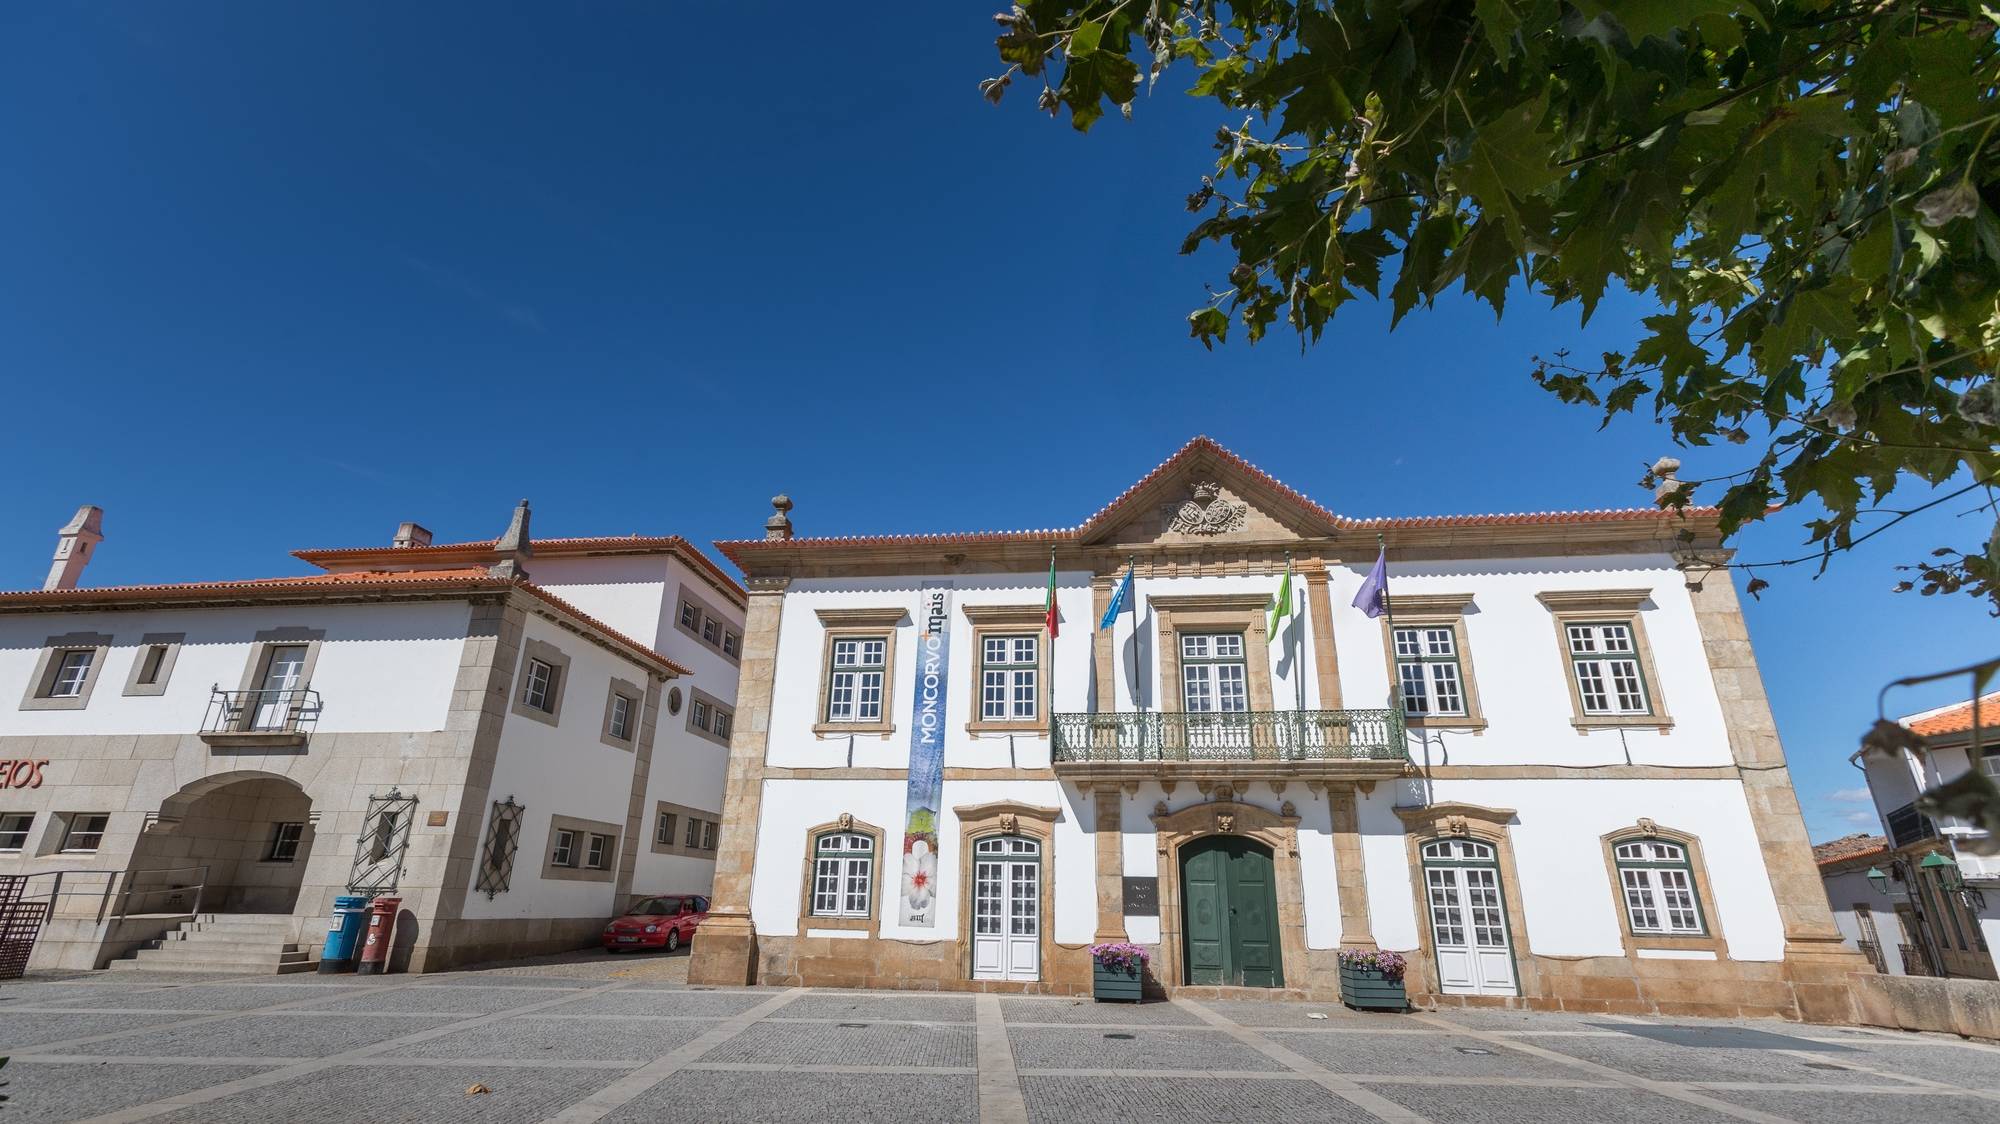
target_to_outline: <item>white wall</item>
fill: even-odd
[[[309,686],[321,695],[322,709],[313,730],[326,733],[440,730],[444,726],[471,612],[464,602],[413,602],[381,605],[306,604],[114,612],[0,615],[0,735],[191,733],[200,730],[211,702],[211,688],[238,691],[255,649],[257,632],[294,627],[326,631]],[[48,636],[92,631],[115,637],[84,710],[18,710]],[[186,633],[163,694],[127,697],[123,694],[134,660],[142,656],[141,637],[149,633]]]
[[[541,875],[551,849],[551,817],[556,815],[617,824],[622,847],[637,753],[600,741],[610,680],[615,677],[643,687],[646,675],[644,668],[534,614],[527,615],[523,638],[552,644],[571,660],[564,678],[559,725],[553,726],[513,713],[511,705],[502,726],[490,791],[492,801],[512,798],[524,806],[520,841],[509,890],[491,899],[469,889],[464,915],[467,919],[612,916],[617,862],[606,881],[545,880]],[[491,816],[491,806],[484,810],[480,837],[483,847]],[[517,698],[523,681],[517,666],[512,687]],[[477,886],[478,872],[474,869],[468,887]]]
[[[1867,905],[1882,947],[1883,962],[1889,975],[1905,975],[1898,945],[1911,941],[1903,932],[1894,906],[1905,897],[1900,892],[1893,896],[1876,891],[1866,878],[1867,867],[1863,868],[1822,875],[1822,881],[1835,922],[1845,944],[1856,950],[1864,934],[1854,906],[1858,903]]]
[[[1666,556],[1513,559],[1502,562],[1392,562],[1389,567],[1391,599],[1398,594],[1473,594],[1465,621],[1471,667],[1488,727],[1483,733],[1429,731],[1431,762],[1460,765],[1538,763],[1571,765],[1632,764],[1706,766],[1731,764],[1726,728],[1687,590]],[[1573,727],[1566,663],[1551,611],[1535,598],[1542,591],[1646,588],[1653,592],[1640,613],[1660,682],[1649,684],[1674,722],[1671,730]],[[1390,681],[1380,619],[1371,620],[1350,605],[1373,560],[1331,569],[1334,630],[1345,704],[1353,708],[1386,706]],[[1423,735],[1412,732],[1413,755],[1421,759],[1426,745]]]

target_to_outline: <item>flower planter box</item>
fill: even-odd
[[[1143,974],[1137,965],[1124,968],[1112,968],[1093,961],[1093,997],[1099,1001],[1141,1001],[1143,993]]]
[[[1358,1009],[1376,1009],[1402,1011],[1409,1008],[1404,980],[1387,980],[1379,969],[1352,967],[1342,963],[1339,975],[1342,1002],[1348,1007]]]

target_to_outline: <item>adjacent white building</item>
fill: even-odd
[[[1898,721],[1916,737],[1892,754],[1854,753],[1854,762],[1862,769],[1885,833],[1879,846],[1864,853],[1823,859],[1821,867],[1828,900],[1846,932],[1865,953],[1868,929],[1875,931],[1879,970],[1890,973],[1987,979],[2000,978],[1993,949],[2000,945],[2000,853],[1989,854],[1989,833],[1973,821],[1954,817],[1934,818],[1917,809],[1919,795],[1960,781],[1974,771],[2000,781],[2000,755],[1991,747],[2000,718],[2000,691],[1978,698],[1905,716]],[[1894,933],[1897,947],[1890,947],[1885,931]]]
[[[1847,971],[1866,967],[1842,944],[1826,907],[1729,575],[1677,561],[1678,534],[1715,545],[1715,513],[1640,510],[1357,520],[1336,515],[1207,439],[1197,439],[1071,530],[796,537],[782,496],[762,538],[716,544],[746,572],[750,611],[715,899],[691,968],[696,981],[1087,992],[1091,943],[1129,939],[1152,949],[1151,979],[1161,989],[1278,988],[1321,997],[1335,991],[1337,949],[1382,947],[1411,955],[1410,990],[1418,1000],[1536,1005],[1580,1010],[1844,1016]],[[1372,618],[1354,605],[1385,541],[1390,615]]]
[[[306,577],[96,588],[78,580],[103,531],[94,508],[65,527],[47,589],[0,594],[0,689],[19,702],[0,711],[0,873],[31,875],[27,894],[56,902],[34,963],[97,968],[165,936],[185,941],[145,955],[194,964],[213,959],[269,968],[310,963],[337,894],[395,895],[402,901],[395,962],[416,970],[585,945],[636,893],[705,893],[711,883],[743,625],[743,591],[697,550],[676,536],[530,540],[525,502],[501,539],[437,546],[420,526],[404,524],[391,547],[295,552],[320,570]],[[244,953],[245,937],[270,953]]]

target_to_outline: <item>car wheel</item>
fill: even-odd
[[[665,946],[666,952],[670,954],[676,951],[680,945],[678,930],[674,930],[670,929],[667,935]]]

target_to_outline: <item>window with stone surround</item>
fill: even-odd
[[[1469,594],[1400,594],[1392,596],[1393,628],[1383,616],[1383,633],[1399,696],[1407,719],[1416,725],[1432,728],[1481,729],[1486,725],[1479,702],[1465,620],[1474,598]]]
[[[1040,636],[1032,634],[999,634],[981,636],[981,719],[985,721],[1035,721],[1039,716]]]
[[[813,917],[868,917],[871,911],[874,858],[874,840],[866,835],[850,832],[834,832],[821,835],[816,839],[811,911]]]
[[[142,636],[123,694],[127,696],[157,696],[164,693],[185,637],[183,633],[149,633]]]
[[[85,709],[114,638],[109,635],[79,632],[47,637],[19,708],[23,710],[50,710]]]
[[[676,813],[662,811],[658,813],[656,822],[655,843],[673,845],[678,817]]]
[[[476,889],[485,894],[489,900],[511,888],[511,876],[517,855],[520,835],[520,820],[525,809],[510,796],[507,800],[493,802],[482,852]]]
[[[820,609],[816,612],[825,629],[815,733],[823,734],[875,733],[886,736],[894,731],[894,677],[897,631],[909,612],[903,607]]]
[[[1671,726],[1645,630],[1643,613],[1653,594],[1648,588],[1615,590],[1545,591],[1536,596],[1552,613],[1559,654],[1573,710],[1572,725],[1582,728],[1601,726],[1637,726],[1663,728]]]
[[[33,813],[0,814],[0,852],[19,852],[25,849],[34,818]]]
[[[559,830],[554,833],[554,846],[549,861],[554,865],[564,867],[574,867],[576,863],[576,832],[568,830]]]
[[[559,725],[569,677],[570,657],[554,644],[532,638],[524,638],[512,709],[512,713],[551,726]]]
[[[109,815],[101,813],[72,813],[57,813],[63,824],[63,834],[58,850],[65,853],[94,853],[101,847],[103,837],[108,827]]]
[[[553,814],[550,821],[551,852],[541,872],[544,880],[608,882],[613,880],[622,827],[618,824]]]
[[[291,863],[296,861],[306,824],[302,822],[274,822],[265,861],[277,863]]]
[[[1679,844],[1653,839],[1632,839],[1616,843],[1614,850],[1620,890],[1633,934],[1706,935],[1706,927],[1686,849]]]
[[[1184,710],[1188,713],[1241,713],[1248,710],[1248,670],[1243,633],[1218,632],[1214,633],[1184,633],[1179,637]]]

